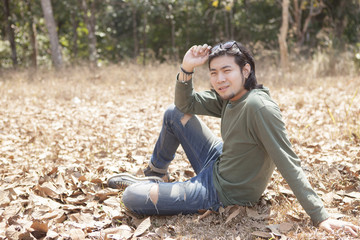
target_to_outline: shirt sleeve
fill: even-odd
[[[193,84],[192,80],[187,81],[185,82],[181,82],[177,80],[175,88],[175,103],[176,107],[180,109],[181,112],[192,114],[205,115],[217,117],[221,117],[221,113],[222,109],[223,101],[217,94],[215,91],[209,90],[210,91],[196,92],[194,91]]]
[[[280,111],[277,106],[264,106],[255,113],[254,120],[254,128],[255,134],[258,138],[259,144],[263,147],[293,191],[296,197],[306,212],[311,218],[315,226],[316,225],[330,217],[329,216],[320,198],[316,193],[310,184],[303,170],[302,171],[300,160],[297,155],[293,152],[291,144],[288,139],[286,133],[285,124],[283,123]]]

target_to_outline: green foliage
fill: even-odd
[[[98,58],[102,63],[136,59],[141,62],[153,59],[160,61],[179,61],[181,57],[190,46],[203,43],[214,44],[218,42],[233,39],[240,41],[249,46],[260,46],[264,50],[273,50],[278,48],[278,35],[281,22],[281,4],[274,0],[184,0],[86,0],[95,3],[95,26]],[[321,13],[312,19],[305,35],[305,40],[301,47],[306,56],[311,56],[313,49],[342,48],[349,45],[355,46],[360,40],[360,3],[356,0],[325,0]],[[37,58],[39,64],[48,64],[51,58],[47,32],[40,3],[34,0],[10,1],[11,19],[15,34],[16,49],[20,65],[26,67],[30,64],[31,49],[29,28],[31,21],[35,23],[38,54]],[[84,13],[81,7],[81,1],[75,0],[52,1],[54,17],[58,28],[58,34],[63,56],[67,64],[89,59],[89,49],[88,30],[84,20],[84,14],[90,15],[90,12]],[[0,21],[0,67],[11,67],[10,58],[11,54],[4,21]],[[288,43],[290,53],[297,42],[296,37],[292,31],[294,24],[293,16],[290,17]],[[302,9],[303,15],[301,20],[303,25],[309,13],[310,1],[303,1]],[[319,1],[313,1],[314,5],[319,6]],[[3,9],[2,0],[0,5]],[[4,18],[3,12],[0,17]]]

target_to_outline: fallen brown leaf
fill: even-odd
[[[34,220],[32,223],[31,228],[36,231],[44,232],[45,233],[47,232],[49,228],[48,227],[48,223],[43,221]]]
[[[137,237],[141,235],[151,226],[151,222],[150,217],[148,217],[144,219],[137,228],[134,233],[134,236]]]
[[[258,237],[270,239],[274,237],[273,236],[272,234],[268,232],[255,231],[250,234],[252,235]]]
[[[237,206],[237,209],[230,214],[227,218],[225,224],[229,223],[230,221],[241,213],[243,209],[241,207]]]
[[[70,236],[72,240],[84,240],[86,235],[85,234],[81,229],[71,229],[70,232]]]

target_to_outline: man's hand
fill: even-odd
[[[352,236],[357,237],[359,236],[360,232],[360,227],[348,222],[340,220],[332,219],[330,218],[325,220],[319,224],[319,227],[331,233],[338,229],[343,229],[343,231],[351,234]]]
[[[183,59],[182,66],[182,68],[186,71],[191,72],[193,71],[195,67],[202,65],[207,61],[210,51],[211,47],[206,44],[202,45],[195,45],[190,48],[186,53]]]

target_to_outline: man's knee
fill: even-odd
[[[145,186],[142,184],[137,184],[131,185],[125,189],[124,193],[123,191],[122,201],[126,208],[130,210],[135,211],[144,207],[149,200],[153,203],[152,204],[156,206],[159,196],[159,184],[155,183],[154,183],[149,186]]]
[[[166,121],[170,120],[174,120],[174,117],[177,116],[181,116],[182,114],[182,112],[173,104],[166,109],[166,110],[164,114],[164,120]],[[187,125],[186,124],[190,119],[193,115],[189,114],[184,114],[181,118],[180,120],[183,126]]]
[[[179,111],[174,104],[172,104],[165,110],[164,117],[167,118],[168,118],[172,116],[175,112]]]
[[[181,122],[183,126],[185,126],[187,122],[191,119],[192,115],[190,114],[183,114],[185,115],[181,118]]]

